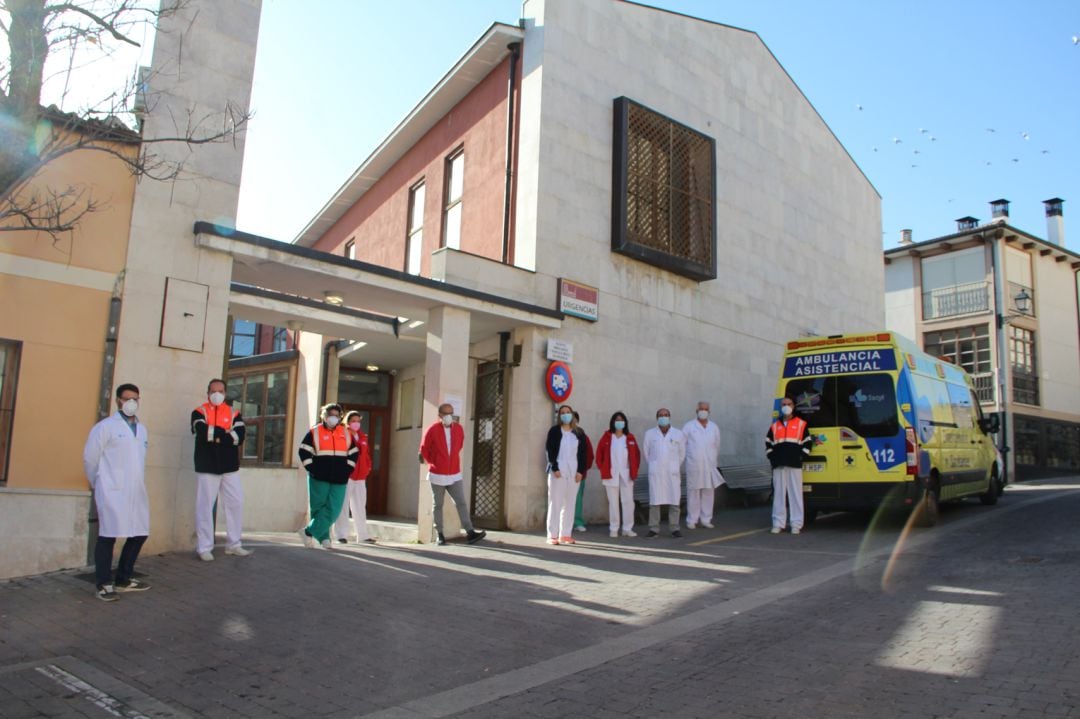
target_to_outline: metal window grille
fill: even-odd
[[[509,384],[510,368],[497,362],[483,363],[478,369],[474,422],[472,516],[475,525],[482,528],[501,529],[506,526],[505,510],[504,506],[506,457],[507,391]]]
[[[618,98],[615,103],[613,250],[626,254],[698,280],[716,278],[715,235],[715,145],[713,139],[625,98]]]

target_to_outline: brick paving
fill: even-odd
[[[495,533],[483,544],[354,546],[330,552],[305,549],[292,536],[262,535],[246,540],[256,554],[201,563],[190,552],[143,557],[138,566],[154,588],[107,605],[93,597],[91,584],[70,572],[0,583],[0,717],[107,716],[89,697],[97,690],[134,716],[261,717],[327,716],[628,717],[662,715],[682,717],[1080,717],[1080,642],[1073,637],[1080,575],[1080,481],[1066,480],[1053,489],[1012,488],[997,508],[969,503],[945,509],[941,527],[918,531],[893,564],[883,550],[893,545],[903,525],[894,518],[868,529],[866,519],[852,515],[827,516],[800,537],[769,535],[767,507],[719,511],[717,529],[686,532],[684,539],[608,539],[603,527],[592,527],[575,547],[547,547],[541,535]],[[63,666],[91,688],[75,692],[27,665]]]

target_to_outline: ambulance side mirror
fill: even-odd
[[[979,422],[980,429],[986,434],[993,434],[998,432],[1000,428],[1000,419],[998,414],[994,413],[980,419]]]

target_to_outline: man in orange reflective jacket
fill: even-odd
[[[804,510],[802,488],[802,466],[804,458],[810,453],[813,443],[807,422],[794,415],[795,404],[792,398],[785,397],[781,400],[780,417],[770,427],[765,440],[766,452],[773,469],[773,486],[772,533],[777,534],[784,530],[790,512],[791,534],[800,534],[804,521]]]

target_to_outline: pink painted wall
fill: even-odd
[[[447,114],[415,145],[354,205],[313,245],[316,249],[341,255],[349,238],[356,240],[356,259],[399,270],[404,270],[409,189],[423,178],[426,185],[421,275],[430,276],[430,255],[441,246],[444,199],[445,157],[460,146],[465,153],[461,239],[460,251],[502,261],[502,223],[504,200],[508,60],[503,60],[478,86]]]

